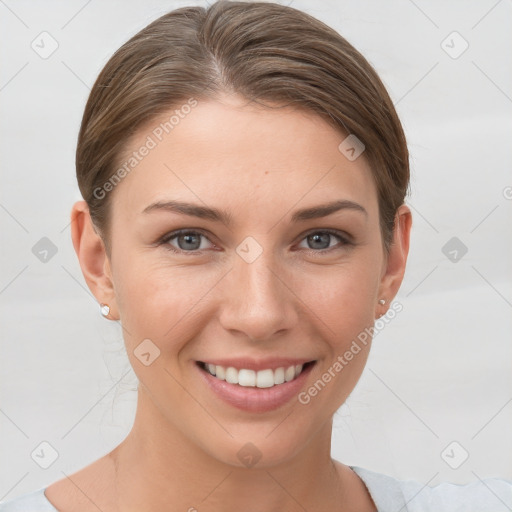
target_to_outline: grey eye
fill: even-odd
[[[169,245],[177,251],[190,252],[198,251],[198,250],[206,248],[205,245],[201,246],[202,239],[208,240],[205,235],[199,232],[193,231],[182,231],[170,235],[164,242]]]
[[[307,236],[307,240],[313,245],[309,248],[316,249],[325,249],[329,247],[332,235],[328,233],[316,233]]]
[[[199,249],[201,243],[201,239],[200,239],[202,235],[188,233],[190,234],[184,234],[177,236],[178,244],[179,248],[183,250],[190,249]],[[183,244],[179,243],[183,240]]]

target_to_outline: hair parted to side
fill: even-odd
[[[86,105],[78,138],[76,157],[76,169],[79,188],[88,205],[92,220],[102,237],[109,254],[109,220],[110,194],[99,196],[94,192],[111,178],[130,139],[142,125],[193,98],[197,100],[214,100],[224,93],[236,93],[251,101],[308,110],[321,116],[340,132],[340,143],[348,134],[354,134],[365,146],[364,157],[370,165],[378,193],[381,232],[385,250],[389,250],[393,233],[396,211],[404,202],[409,186],[409,155],[402,126],[386,89],[372,66],[348,41],[324,23],[294,8],[267,2],[245,2],[221,0],[208,7],[185,7],[167,13],[144,28],[118,49],[103,68],[92,89]]]

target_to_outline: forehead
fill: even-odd
[[[369,213],[378,208],[375,184],[369,167],[363,156],[351,162],[338,147],[347,136],[313,113],[288,107],[270,108],[251,104],[237,96],[225,96],[217,101],[196,101],[185,108],[179,105],[141,127],[131,140],[118,166],[124,165],[129,171],[115,189],[113,201],[127,215],[137,215],[152,202],[172,198],[202,202],[238,212],[261,211],[268,209],[288,209],[300,201],[301,206],[331,200],[346,199],[363,203]]]

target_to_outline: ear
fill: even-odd
[[[379,289],[378,299],[385,299],[386,305],[377,305],[376,314],[377,318],[385,314],[391,302],[400,288],[404,275],[409,251],[410,234],[412,223],[412,215],[409,207],[404,204],[399,207],[396,214],[393,238],[389,252],[386,258],[381,278]]]
[[[83,275],[89,288],[99,303],[107,304],[110,308],[109,319],[115,320],[119,319],[118,311],[112,279],[111,265],[102,239],[95,229],[90,216],[89,209],[85,201],[78,201],[73,206],[71,213],[71,233],[73,245],[79,261]]]

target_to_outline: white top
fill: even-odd
[[[512,508],[512,481],[496,478],[487,479],[463,485],[443,483],[430,487],[415,481],[400,481],[386,475],[355,466],[348,466],[358,474],[365,484],[379,512],[510,512]],[[37,490],[8,501],[0,502],[0,512],[58,512],[46,498],[43,487]]]

